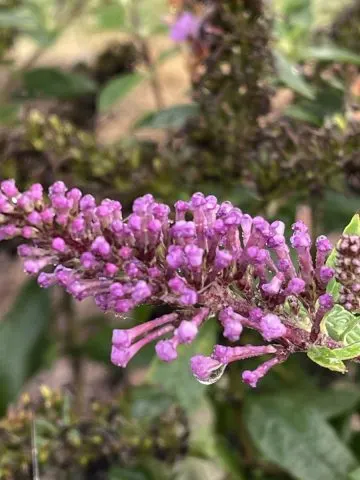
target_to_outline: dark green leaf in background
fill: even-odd
[[[186,104],[184,105],[178,105],[156,112],[150,112],[138,120],[134,126],[134,128],[150,128],[154,129],[177,128],[182,127],[189,118],[196,116],[199,110],[198,104]]]
[[[282,55],[278,52],[274,52],[275,58],[275,63],[278,76],[280,81],[293,90],[309,99],[314,99],[315,94],[312,88],[306,81],[298,70],[298,67],[290,62],[286,57]]]
[[[24,285],[13,306],[0,325],[0,415],[4,414],[7,404],[14,400],[27,379],[36,372],[41,365],[45,356],[47,347],[47,340],[46,336],[51,317],[49,294],[47,290],[40,289],[35,280],[31,280]]]
[[[356,468],[357,462],[350,450],[340,440],[333,429],[326,421],[319,411],[291,398],[287,398],[283,395],[265,396],[252,396],[247,402],[245,420],[249,432],[255,445],[268,460],[288,471],[295,478],[301,480],[346,480],[350,471]]]
[[[46,67],[42,67],[26,71],[23,75],[23,79],[25,96],[30,98],[45,97],[69,98],[85,94],[96,91],[96,85],[94,81],[85,75],[67,72],[57,68]]]
[[[118,76],[113,78],[108,82],[100,93],[98,101],[98,107],[100,112],[104,113],[111,109],[118,101],[122,99],[144,79],[144,75],[137,72]]]
[[[178,348],[178,357],[173,363],[167,363],[155,358],[151,364],[148,376],[149,381],[160,386],[165,391],[169,394],[174,396],[183,407],[188,411],[193,411],[197,409],[201,400],[205,394],[207,386],[201,384],[195,379],[190,370],[190,358],[197,354],[209,355],[211,352],[216,339],[216,333],[217,323],[210,318],[202,328],[197,339],[190,345],[183,345]]]

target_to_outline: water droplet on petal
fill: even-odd
[[[219,364],[221,365],[215,367],[211,370],[209,375],[207,379],[201,379],[194,375],[198,382],[205,385],[210,385],[215,383],[220,380],[220,379],[223,375],[226,368],[227,364]]]

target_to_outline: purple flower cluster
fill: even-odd
[[[206,321],[218,321],[228,342],[238,342],[245,327],[256,330],[264,340],[264,345],[228,346],[216,345],[211,356],[195,355],[191,361],[191,369],[199,381],[209,382],[215,372],[232,362],[256,356],[272,355],[254,371],[243,372],[243,380],[253,387],[275,365],[283,361],[292,353],[306,350],[315,342],[324,344],[319,324],[334,304],[331,295],[326,294],[326,287],[335,272],[324,264],[332,247],[326,236],[319,237],[316,242],[316,254],[314,262],[310,251],[311,241],[306,225],[301,222],[295,222],[290,242],[294,256],[284,237],[285,225],[280,221],[269,223],[259,216],[253,218],[228,202],[219,203],[214,196],[195,193],[189,201],[178,201],[173,211],[165,204],[156,202],[150,194],[134,200],[132,213],[124,220],[120,202],[105,199],[99,205],[91,195],[84,195],[76,188],[68,190],[63,182],[55,182],[45,197],[41,185],[35,184],[23,193],[19,192],[13,180],[1,182],[0,207],[0,239],[22,237],[27,241],[18,248],[27,274],[36,275],[40,286],[62,285],[77,301],[92,296],[100,309],[117,313],[128,312],[140,304],[167,304],[173,312],[126,330],[114,330],[111,361],[123,368],[139,350],[150,342],[157,341],[155,349],[158,356],[166,362],[176,360],[179,345],[192,343]]]
[[[196,16],[190,12],[184,11],[178,16],[176,20],[172,25],[170,31],[170,38],[174,41],[178,43],[184,42],[196,38],[198,35],[198,31],[200,24],[200,19]]]

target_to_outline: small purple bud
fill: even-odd
[[[278,274],[274,276],[270,282],[266,284],[263,284],[261,288],[267,295],[276,295],[279,293],[282,286],[283,280],[284,282],[284,277],[283,273],[279,272]]]
[[[192,357],[190,362],[191,370],[193,374],[199,381],[208,382],[212,374],[216,371],[223,366],[220,362],[210,357],[205,356],[201,355],[197,355]]]
[[[91,195],[84,195],[80,201],[80,210],[84,212],[95,208],[96,207],[96,203],[95,198]]]
[[[294,232],[290,239],[292,247],[295,248],[309,248],[311,245],[311,240],[309,234],[305,232],[299,230]]]
[[[198,333],[198,329],[197,327],[193,322],[189,321],[183,320],[180,324],[177,330],[177,335],[180,342],[181,343],[191,343],[195,338]]]
[[[125,294],[124,290],[123,285],[117,282],[115,283],[113,283],[110,287],[110,294],[115,297],[120,298],[124,296]]]
[[[58,181],[49,187],[49,196],[59,195],[63,195],[66,193],[67,189],[66,185],[62,181]]]
[[[226,321],[223,332],[223,336],[228,339],[232,342],[238,341],[240,337],[243,330],[243,327],[241,323],[235,320],[231,320],[227,322]]]
[[[162,223],[158,220],[157,219],[153,219],[148,223],[147,227],[148,231],[154,234],[161,232],[162,227]]]
[[[221,250],[217,249],[216,251],[215,260],[215,267],[220,270],[226,268],[230,265],[233,260],[233,256],[232,255],[229,251],[225,250]]]
[[[285,232],[285,226],[284,222],[278,220],[271,223],[270,227],[272,232],[274,232],[274,234],[283,236]]]
[[[116,301],[115,310],[118,313],[126,313],[130,311],[134,306],[133,302],[129,300],[125,299]]]
[[[161,277],[162,273],[160,269],[157,267],[150,267],[148,270],[149,277],[153,279],[155,279]]]
[[[38,277],[37,282],[40,287],[44,288],[48,288],[56,284],[57,282],[57,280],[54,274],[49,273],[41,272]]]
[[[119,329],[115,329],[114,331],[113,329],[112,340],[112,344],[118,347],[127,348],[131,346],[132,340],[127,330]]]
[[[190,268],[195,268],[195,269],[200,267],[202,263],[204,251],[202,248],[200,248],[195,245],[187,245],[184,250]]]
[[[19,194],[19,192],[16,186],[15,181],[16,180],[11,179],[9,180],[5,180],[1,182],[1,190],[4,194],[5,195],[10,198],[15,197]]]
[[[327,237],[323,235],[321,236],[319,236],[316,241],[316,246],[318,250],[322,252],[327,253],[331,252],[332,248],[333,248],[331,243]]]
[[[321,295],[318,300],[320,305],[323,309],[329,310],[333,307],[334,303],[333,296],[330,294],[323,294],[325,295]]]
[[[35,202],[41,202],[43,199],[43,188],[41,184],[37,183],[36,183],[32,185],[31,186],[28,192],[28,193],[31,199]]]
[[[225,225],[232,226],[238,226],[241,224],[241,220],[243,215],[240,209],[236,208],[233,208],[226,216],[224,219],[224,221]]]
[[[123,260],[127,260],[131,258],[133,254],[133,250],[129,247],[125,246],[119,249],[119,255]]]
[[[129,217],[128,224],[128,225],[133,232],[136,232],[141,230],[142,226],[142,217],[138,216],[140,215],[133,214]]]
[[[114,365],[119,366],[124,368],[127,364],[131,358],[131,353],[130,349],[124,348],[118,348],[115,346],[112,347],[111,356],[111,361]]]
[[[267,314],[262,318],[260,322],[261,332],[265,340],[270,341],[281,337],[285,335],[287,331],[285,325],[283,325],[280,319],[277,315],[271,314]]]
[[[71,229],[72,233],[76,235],[81,234],[84,232],[86,224],[84,219],[82,215],[77,215],[79,216],[75,217],[71,224]]]
[[[197,303],[198,299],[197,294],[195,290],[189,288],[185,288],[180,297],[180,302],[184,305],[193,305]]]
[[[51,197],[51,203],[55,210],[60,211],[64,211],[69,210],[71,206],[70,203],[70,202],[65,196],[61,195],[55,195]]]
[[[260,308],[256,307],[255,307],[251,309],[249,313],[249,319],[253,322],[259,323],[262,318],[264,314],[262,310]]]
[[[81,255],[80,260],[80,261],[82,265],[85,269],[91,269],[95,267],[97,262],[94,256],[91,252],[85,252]]]
[[[46,224],[50,224],[52,223],[55,216],[55,211],[51,208],[50,207],[45,209],[41,212],[41,217],[42,221]]]
[[[248,384],[249,385],[253,388],[255,388],[257,384],[258,380],[258,376],[255,372],[247,370],[242,373],[242,378],[243,382]]]
[[[27,217],[28,222],[33,225],[36,226],[37,226],[41,225],[42,221],[41,215],[39,212],[33,211]]]
[[[306,284],[304,280],[300,278],[296,277],[290,280],[288,284],[286,289],[286,293],[289,295],[298,295],[302,293],[305,289]]]
[[[168,283],[169,286],[174,293],[180,294],[184,292],[186,288],[186,284],[184,280],[179,277],[176,276],[169,280]]]
[[[161,340],[156,344],[155,348],[157,356],[162,360],[166,362],[170,362],[176,359],[177,357],[177,352],[171,340]]]
[[[132,294],[132,299],[137,303],[139,303],[143,301],[147,298],[151,296],[152,292],[150,287],[145,281],[141,280],[139,281],[138,281],[134,288],[134,290]]]
[[[79,202],[82,197],[82,191],[77,188],[73,188],[66,194],[67,198],[76,204]]]
[[[33,228],[29,226],[25,226],[24,228],[23,226],[21,233],[24,238],[28,239],[35,238],[36,236],[36,230]]]
[[[107,275],[112,277],[113,276],[118,272],[119,268],[115,264],[111,263],[106,263],[105,267],[105,271]]]
[[[111,247],[110,245],[103,236],[98,236],[93,242],[91,246],[91,250],[96,253],[102,256],[103,257],[108,257],[111,252]]]
[[[53,239],[52,244],[52,248],[56,251],[60,253],[64,253],[66,251],[67,247],[65,242],[61,237],[57,237]]]
[[[176,269],[180,268],[183,265],[184,261],[184,255],[183,248],[179,246],[171,245],[168,250],[168,254],[166,258],[167,263],[171,268]]]
[[[334,269],[324,266],[320,268],[319,274],[320,280],[323,284],[327,285],[330,280],[334,277],[335,273]]]
[[[187,221],[181,220],[176,222],[172,228],[172,231],[174,238],[178,239],[187,238],[191,238],[195,237],[196,233],[196,230],[195,223],[191,221]]]

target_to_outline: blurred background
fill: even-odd
[[[128,212],[134,198],[148,192],[169,203],[198,191],[215,194],[221,200],[231,200],[244,211],[288,222],[302,218],[314,234],[327,233],[335,241],[360,204],[360,0],[309,0],[0,0],[0,178],[15,178],[22,189],[35,181],[47,186],[59,179],[99,198],[118,198]],[[41,290],[34,281],[25,279],[21,262],[16,256],[17,242],[9,241],[0,245],[0,479],[95,480],[360,480],[360,371],[354,363],[345,377],[322,369],[299,354],[273,370],[254,392],[241,383],[241,371],[254,365],[252,361],[232,365],[212,387],[199,384],[190,374],[188,364],[193,352],[209,353],[219,334],[214,325],[204,329],[196,342],[182,349],[176,362],[165,365],[155,358],[153,346],[147,347],[123,370],[110,365],[111,329],[140,323],[160,314],[159,309],[141,306],[126,318],[100,314],[91,301],[76,303],[59,290]],[[251,332],[246,334],[243,343],[251,342]]]

